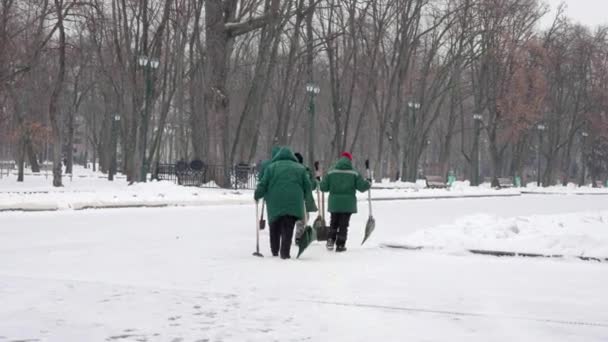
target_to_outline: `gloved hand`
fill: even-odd
[[[297,244],[304,233],[306,226],[303,221],[297,221],[296,223],[295,240],[296,244]]]

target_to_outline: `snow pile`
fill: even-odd
[[[608,211],[597,212],[577,213],[556,215],[503,218],[484,214],[466,217],[458,220],[454,223],[421,230],[410,235],[397,243],[409,246],[442,249],[451,251],[478,250],[572,256],[586,256],[602,258],[608,258]]]
[[[464,181],[456,181],[450,186],[450,190],[453,191],[466,191],[471,189],[471,186],[470,181],[466,180]]]
[[[424,180],[419,180],[416,182],[391,181],[388,179],[383,179],[382,182],[373,184],[373,189],[407,189],[413,191],[417,191],[426,187],[426,184]]]

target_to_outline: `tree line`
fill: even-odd
[[[457,175],[478,184],[485,176],[494,181],[503,176],[517,176],[528,182],[540,178],[542,184],[606,180],[608,157],[607,105],[608,53],[607,28],[574,24],[560,7],[546,26],[539,23],[550,14],[547,5],[538,0],[47,0],[0,0],[0,158],[16,160],[22,181],[26,165],[37,171],[44,160],[53,162],[53,185],[61,186],[62,164],[70,174],[74,164],[91,162],[104,172],[124,171],[129,182],[143,181],[156,164],[199,159],[209,165],[255,164],[268,157],[273,145],[289,145],[302,152],[310,164],[319,159],[325,167],[343,151],[352,151],[358,164],[369,157],[376,177],[413,181],[422,175]],[[228,170],[216,180],[223,184],[229,177]]]

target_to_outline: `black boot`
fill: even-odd
[[[280,251],[280,255],[281,259],[290,259],[290,253],[291,245],[293,237],[294,230],[294,226],[297,219],[291,216],[284,216],[281,220],[281,236]]]
[[[326,244],[326,246],[327,250],[332,251],[334,250],[334,246],[335,242],[332,238],[328,238]]]
[[[336,252],[344,252],[348,249],[343,245],[340,245],[336,247]]]

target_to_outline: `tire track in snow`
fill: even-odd
[[[422,308],[410,307],[403,307],[371,304],[338,302],[314,300],[300,300],[300,302],[314,303],[318,304],[348,307],[375,309],[410,312],[424,313],[454,316],[488,318],[497,318],[513,320],[528,321],[566,325],[584,326],[593,327],[608,328],[608,323],[591,322],[571,320],[566,320],[547,318],[540,318],[488,313],[480,313],[460,311],[444,310]]]

